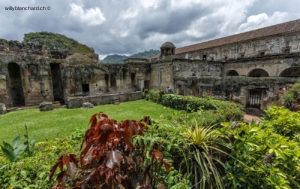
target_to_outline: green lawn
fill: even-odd
[[[99,112],[105,112],[111,119],[115,119],[118,121],[129,119],[139,120],[144,116],[149,116],[153,119],[157,119],[163,116],[172,116],[173,110],[152,102],[144,100],[138,100],[114,105],[113,104],[107,105],[103,105],[97,106],[91,109],[81,109],[83,108],[73,109],[59,108],[46,112],[41,112],[37,109],[29,109],[12,112],[2,115],[0,115],[0,144],[4,140],[9,142],[18,135],[23,136],[25,132],[24,125],[28,125],[29,135],[30,138],[35,138],[39,141],[52,140],[56,137],[62,137],[67,136],[74,132],[77,129],[87,129],[89,120],[92,115]]]

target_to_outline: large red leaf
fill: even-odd
[[[106,167],[111,168],[109,169],[113,169],[115,167],[119,167],[121,162],[123,158],[123,157],[120,151],[116,150],[112,151],[109,151],[107,154]]]

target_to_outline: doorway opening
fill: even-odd
[[[131,86],[134,88],[136,88],[136,85],[135,81],[136,77],[135,79],[136,75],[135,73],[131,73]]]
[[[249,90],[249,94],[247,104],[247,108],[255,108],[260,109],[261,107],[261,103],[263,96],[265,93],[266,89],[256,88],[257,89],[253,89]]]
[[[60,64],[56,63],[50,63],[51,72],[52,80],[53,93],[54,101],[61,101],[59,102],[64,103],[63,87],[62,82],[61,75]]]
[[[23,90],[21,74],[21,70],[19,65],[15,63],[9,63],[8,66],[9,78],[10,83],[9,88],[10,94],[12,101],[13,106],[25,106],[25,99]]]
[[[82,92],[84,95],[88,95],[90,90],[89,88],[89,84],[82,84]]]

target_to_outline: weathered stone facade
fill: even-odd
[[[161,55],[151,58],[151,80],[150,87],[156,87],[162,89],[168,86],[172,87],[176,93],[196,96],[209,95],[217,98],[237,101],[245,106],[265,109],[272,105],[281,103],[279,99],[281,94],[286,88],[300,79],[300,20],[289,22],[256,30],[201,43],[172,50],[173,54],[164,54],[164,44],[161,48]]]
[[[38,105],[42,102],[60,101],[62,103],[66,104],[74,98],[87,97],[85,96],[98,97],[93,99],[105,99],[98,96],[117,93],[128,94],[120,100],[136,99],[135,95],[129,94],[144,89],[144,83],[149,83],[149,77],[150,69],[149,65],[143,64],[137,60],[130,64],[98,64],[98,54],[88,55],[68,52],[56,51],[50,51],[39,45],[21,43],[17,41],[7,41],[3,39],[0,42],[0,103],[4,103],[7,108],[19,106],[29,106]],[[106,100],[100,100],[105,103],[111,102],[111,99]],[[111,98],[114,98],[113,94]]]
[[[139,91],[155,88],[163,90],[168,86],[176,93],[184,95],[193,95],[198,96],[209,95],[215,98],[237,101],[245,106],[265,109],[274,104],[280,104],[279,97],[286,88],[300,79],[300,20],[289,22],[239,34],[176,49],[174,44],[170,42],[162,44],[160,54],[149,59],[127,59],[124,64],[98,64],[98,55],[94,54],[90,55],[59,51],[50,51],[40,45],[26,44],[15,41],[0,40],[0,103],[4,103],[6,107],[37,105],[45,101],[59,101],[73,107],[78,107],[84,102],[89,101],[96,105],[107,103],[113,103],[115,98],[124,101],[142,98]]]

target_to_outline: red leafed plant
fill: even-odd
[[[133,145],[133,135],[143,135],[143,132],[147,130],[147,125],[151,124],[148,116],[139,121],[131,120],[126,120],[119,123],[115,120],[109,119],[107,115],[101,112],[92,116],[89,123],[90,127],[86,132],[81,147],[82,150],[79,159],[74,154],[62,155],[54,166],[50,169],[50,181],[58,167],[60,171],[56,178],[58,184],[51,189],[63,189],[70,188],[74,189],[78,188],[82,189],[95,188],[111,189],[120,188],[139,188],[141,189],[152,188],[152,180],[151,171],[155,167],[159,169],[164,165],[167,171],[170,169],[170,165],[164,161],[163,153],[157,149],[151,149],[149,156],[160,166],[154,166],[153,163],[144,168],[144,157],[143,153],[138,153]],[[159,188],[164,188],[163,184],[159,183]],[[143,145],[139,145],[139,148],[143,148]],[[143,151],[143,149],[138,150]]]

